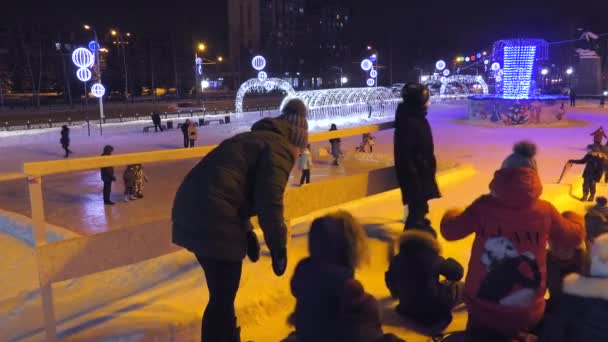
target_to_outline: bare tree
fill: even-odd
[[[35,77],[31,59],[32,55],[32,49],[26,44],[24,34],[21,37],[21,43],[24,53],[26,61],[27,68],[31,79],[32,87],[32,103],[36,105],[36,107],[40,108],[40,89],[42,77],[42,42],[40,36],[38,42],[38,64],[37,83]]]

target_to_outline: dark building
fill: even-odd
[[[351,63],[350,49],[347,43],[349,39],[350,13],[348,7],[335,1],[305,0],[229,0],[228,4],[230,57],[235,75],[235,87],[246,79],[255,77],[256,73],[250,64],[251,58],[258,53],[264,55],[268,62],[266,70],[271,77],[280,77],[288,80],[296,88],[311,88],[339,86],[341,76],[347,73]]]

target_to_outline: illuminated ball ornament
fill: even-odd
[[[375,78],[379,75],[378,74],[376,70],[371,70],[370,75],[370,77]]]
[[[487,58],[485,61],[484,59],[484,64],[487,65],[489,64],[489,60]]]
[[[260,71],[265,68],[266,64],[266,60],[263,56],[257,55],[259,56],[255,56],[252,60],[252,65],[254,69]]]
[[[367,86],[371,87],[375,85],[375,80],[371,78],[369,78],[366,83],[367,83]]]
[[[377,56],[378,55],[374,54],[370,56],[370,61],[374,63],[377,61]]]
[[[476,59],[476,57],[475,56],[471,56],[470,59],[471,61],[475,61]]]
[[[80,81],[85,82],[89,81],[91,79],[92,75],[91,71],[87,68],[79,68],[76,73],[77,77]]]
[[[468,58],[467,56],[465,59],[466,62],[469,62],[470,60],[469,56]]]
[[[361,63],[361,69],[365,71],[369,71],[373,66],[373,65],[372,61],[368,59],[364,59]]]
[[[95,52],[99,49],[100,46],[99,45],[97,42],[93,40],[88,43],[88,47],[90,51]]]
[[[500,64],[497,62],[496,62],[492,64],[491,69],[494,71],[498,71],[500,68]]]
[[[445,69],[446,67],[446,62],[442,60],[438,60],[440,61],[437,61],[435,65],[437,70],[441,70],[440,71]]]
[[[481,53],[477,53],[476,56],[476,58],[481,58],[482,56],[482,54]]]
[[[440,79],[441,83],[447,83],[447,77],[441,77]]]
[[[75,65],[80,68],[87,68],[91,67],[94,63],[94,57],[92,53],[88,49],[82,48],[78,48],[72,52],[72,60]]]
[[[448,76],[450,75],[450,70],[446,69],[443,71],[443,75],[447,77]]]
[[[105,87],[100,83],[95,83],[91,88],[91,92],[95,97],[100,98],[104,96],[105,94]]]
[[[259,72],[257,77],[260,82],[263,82],[267,80],[268,76],[266,72],[262,71]]]
[[[204,80],[202,81],[201,82],[201,87],[202,89],[206,89],[209,88],[210,85],[209,82],[210,81]]]

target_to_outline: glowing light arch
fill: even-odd
[[[257,78],[253,79],[250,79],[242,84],[237,92],[235,103],[235,112],[239,113],[243,112],[243,100],[246,95],[251,92],[258,92],[262,93],[269,92],[275,90],[280,90],[285,92],[288,96],[292,96],[296,93],[290,83],[282,79],[274,78],[268,78],[263,81],[261,81]]]
[[[388,117],[393,117],[398,104],[401,100],[400,92],[394,92],[392,88],[378,87],[369,88],[341,88],[305,91],[296,92],[293,96],[287,96],[283,101],[281,108],[291,97],[297,97],[303,100],[309,108],[308,118],[310,123],[314,126],[328,126],[332,123],[341,124],[351,122],[359,122],[366,119],[376,119]]]
[[[488,94],[488,87],[485,81],[482,76],[464,75],[453,75],[446,78],[445,82],[441,82],[440,96],[446,96],[446,90],[447,86],[451,83],[456,83],[464,86],[466,94],[463,95],[468,95],[469,93],[468,89],[468,85],[477,83],[481,85],[483,94]]]

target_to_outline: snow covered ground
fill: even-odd
[[[160,258],[54,285],[60,335],[65,341],[194,341],[199,340],[200,318],[207,296],[203,275],[194,258],[187,252],[181,251]],[[433,129],[439,159],[473,165],[479,171],[475,177],[457,184],[448,184],[442,188],[444,198],[431,202],[431,218],[436,226],[446,208],[466,205],[486,190],[493,172],[510,151],[513,142],[523,139],[534,140],[539,146],[538,162],[546,194],[561,209],[584,210],[584,204],[569,196],[569,187],[554,184],[566,159],[582,157],[585,147],[591,140],[589,134],[598,126],[607,124],[608,110],[600,110],[589,104],[570,112],[571,124],[554,127],[489,127],[470,125],[462,121],[466,110],[464,106],[434,105],[429,116]],[[151,177],[145,200],[123,204],[106,211],[98,202],[99,185],[97,172],[47,177],[45,189],[49,220],[65,227],[94,227],[89,233],[168,218],[167,208],[172,200],[165,195],[194,161],[167,166],[149,165]],[[244,338],[256,341],[280,341],[292,329],[285,321],[295,305],[289,290],[289,280],[296,262],[306,255],[308,225],[313,216],[302,218],[294,230],[294,241],[290,248],[290,268],[283,278],[272,276],[269,257],[265,255],[257,264],[246,263],[237,302],[237,313]],[[3,247],[0,264],[0,341],[43,341],[40,305],[31,246],[23,239],[0,233],[0,243]],[[385,330],[396,333],[410,341],[427,341],[428,337],[416,333],[392,311],[394,304],[383,284],[387,243],[403,229],[400,220],[404,216],[397,191],[342,206],[351,211],[364,223],[370,237],[372,261],[357,273],[357,277],[380,302]],[[117,152],[126,152],[180,147],[181,132],[141,133],[141,128],[123,128],[99,138],[74,133],[73,146],[78,156],[97,155],[105,143],[117,145]],[[16,172],[23,161],[54,159],[61,157],[57,131],[51,135],[24,136],[0,139],[22,139],[17,143],[2,144],[0,148],[0,172]],[[0,183],[0,208],[28,214],[24,182]],[[443,242],[444,254],[453,256],[466,266],[471,240],[452,243]],[[369,162],[353,159],[340,170],[321,166],[319,172],[327,172],[323,178],[369,169]],[[204,143],[215,143],[234,129],[229,125],[205,127],[201,135]],[[387,155],[391,149],[391,131],[377,134],[376,154]],[[467,314],[461,311],[447,330],[463,329]],[[577,181],[582,170],[575,168],[565,180],[566,184]],[[350,139],[345,143],[350,150],[359,139]],[[599,194],[607,195],[607,187],[599,187]],[[162,184],[155,184],[153,179],[163,179]]]

